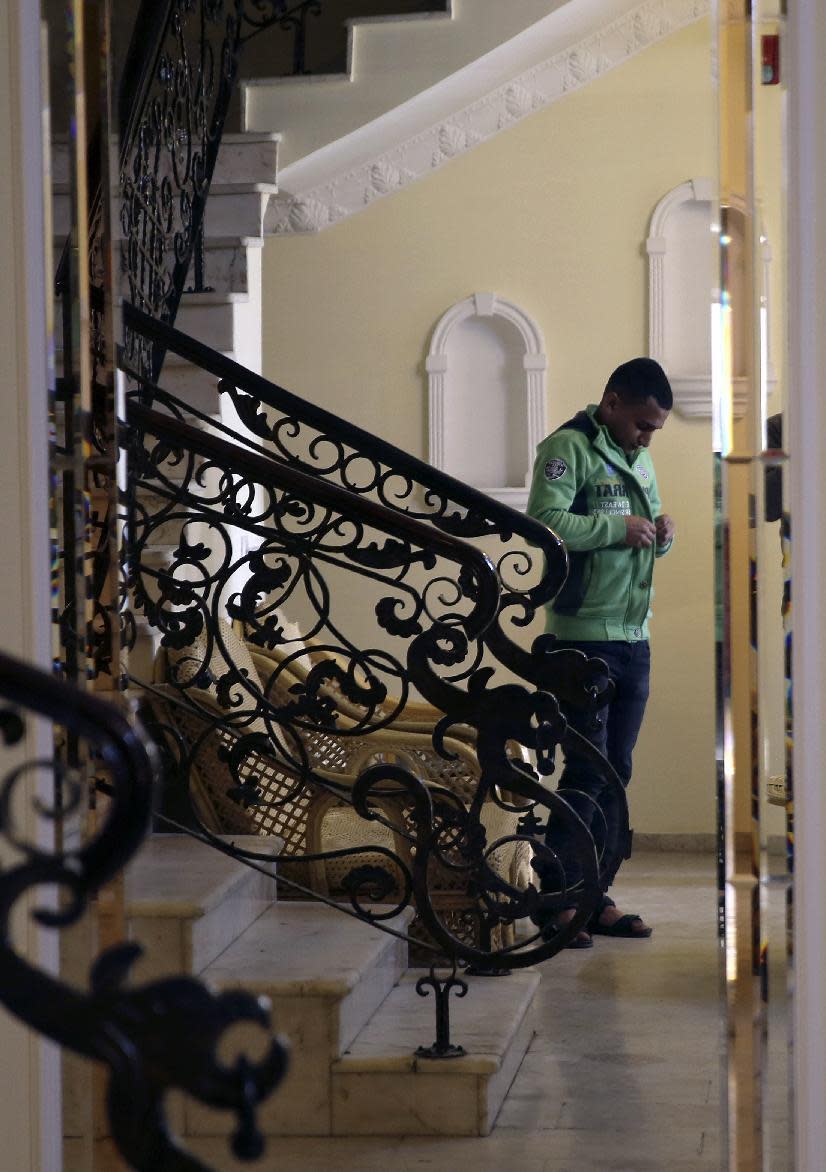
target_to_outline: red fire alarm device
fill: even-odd
[[[780,39],[778,34],[771,34],[761,36],[761,80],[763,85],[775,85],[780,83]]]

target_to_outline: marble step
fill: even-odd
[[[182,362],[170,362],[171,355],[166,358],[158,384],[166,391],[180,400],[195,411],[219,420],[222,415],[223,397],[218,390],[219,377],[191,364]],[[194,414],[188,417],[188,421],[197,427],[205,426],[201,417]],[[230,350],[221,352],[231,359],[235,356],[234,351]]]
[[[226,237],[205,238],[203,283],[216,293],[238,293],[245,294],[249,293],[248,250],[252,248],[261,249],[264,240],[260,237],[250,237],[226,236]],[[187,288],[194,287],[194,261],[188,275]],[[185,292],[185,299],[193,295]]]
[[[395,987],[406,967],[407,943],[327,906],[295,901],[278,903],[263,915],[202,974],[212,986],[223,989],[239,987],[267,997],[271,1001],[274,1026],[291,1042],[291,1072],[270,1102],[262,1107],[260,1121],[263,1132],[274,1135],[328,1135],[332,1133],[331,1065],[345,1052]],[[200,1136],[225,1135],[231,1127],[227,1116],[188,1101],[186,1105],[186,1133]],[[405,930],[413,914],[408,911],[388,922],[397,930]]]
[[[217,350],[227,352],[234,350],[235,334],[235,305],[246,301],[246,294],[212,294],[205,293],[184,296],[180,303],[176,317],[175,328]]]
[[[197,974],[221,955],[275,900],[275,881],[187,835],[155,835],[149,837],[124,874],[124,901],[128,938],[140,944],[144,951],[131,972],[130,981],[135,985],[178,974]],[[68,1052],[64,1057],[63,1100],[63,1126],[66,1137],[84,1135],[86,1113],[83,1104],[86,1061]],[[86,985],[91,942],[84,944],[85,919],[62,943],[63,968],[79,985]],[[275,862],[282,844],[281,839],[256,836],[221,836],[227,841],[269,852]],[[183,1128],[183,1098],[173,1091],[168,1098],[169,1119],[175,1131]]]
[[[245,221],[254,225],[261,210],[261,199],[277,192],[279,159],[280,133],[265,131],[225,133],[222,138],[212,179],[205,226],[207,237],[218,235],[260,235],[260,231],[243,231],[240,224]],[[67,143],[58,141],[54,145],[52,156],[53,221],[55,234],[64,240],[69,230],[71,215],[69,151]],[[213,197],[236,198],[235,210],[239,216],[237,223],[232,223],[228,233],[218,226],[225,216],[209,214]],[[113,157],[113,176],[117,176],[117,163]],[[120,197],[117,186],[113,193],[115,201]],[[115,221],[112,228],[117,233],[119,226]]]
[[[174,550],[180,543],[182,532],[182,521],[177,515],[178,510],[172,505],[173,519],[159,521],[155,519],[170,509],[170,499],[160,494],[147,491],[139,491],[137,498],[140,508],[139,515],[140,519],[139,524],[141,547],[141,562],[145,569],[156,560],[150,555],[157,552]],[[150,524],[145,528],[147,520]],[[165,563],[162,568],[168,568]]]
[[[180,302],[175,321],[176,328],[216,350],[232,356],[236,351],[241,319],[250,303],[250,296],[246,291],[214,291],[184,295]],[[62,344],[55,350],[58,361],[62,353]],[[58,331],[58,344],[62,341]],[[179,366],[183,360],[177,359]]]
[[[249,294],[249,278],[248,249],[261,249],[263,245],[262,237],[235,236],[206,237],[204,252],[204,272],[203,283],[216,293]],[[65,245],[65,236],[55,236],[53,243],[53,262],[52,273],[56,273]],[[185,290],[194,286],[194,261],[187,276]],[[167,253],[167,261],[171,270],[174,264],[174,254],[171,248]],[[185,292],[184,298],[192,295]]]
[[[429,1046],[435,1039],[434,994],[421,998],[414,989],[421,972],[409,972],[335,1065],[332,1072],[333,1128],[334,1135],[428,1135],[483,1136],[489,1134],[534,1034],[532,1003],[541,978],[536,970],[524,970],[503,978],[465,977],[470,988],[463,999],[451,994],[450,1015],[452,1043],[461,1044],[467,1052],[463,1057],[436,1060],[417,1057],[415,1051],[421,1045]]]
[[[276,184],[278,173],[278,155],[281,138],[280,133],[258,132],[225,132],[222,137],[212,181],[213,186],[229,182],[240,182]],[[54,136],[51,161],[53,182],[60,185],[68,185],[70,181],[70,167],[69,144],[65,138]],[[117,174],[117,143],[113,136],[110,164],[113,174]]]
[[[272,904],[275,898],[275,881],[242,863],[187,835],[152,834],[125,874],[125,904],[130,939],[138,941],[145,950],[135,969],[136,981],[152,980],[165,975],[188,973],[199,974],[218,959]],[[268,852],[275,862],[281,846],[281,839],[249,836],[224,836],[224,841]]]
[[[263,218],[270,196],[278,193],[278,187],[276,183],[246,182],[235,180],[211,186],[204,218],[205,237],[225,237],[231,235],[239,237],[254,237],[263,235]],[[64,239],[70,232],[72,216],[70,187],[66,184],[54,183],[52,190],[53,235],[57,239]],[[120,222],[113,218],[112,237],[115,242],[121,239]],[[119,190],[114,190],[112,195],[116,205],[120,198]]]
[[[265,132],[225,132],[222,136],[211,185],[212,191],[227,183],[262,183],[275,186],[278,181],[279,155],[282,134]]]
[[[264,215],[270,196],[278,194],[277,184],[232,182],[221,184],[210,189],[204,219],[206,236],[220,237],[235,234],[241,237],[254,237],[263,236]]]

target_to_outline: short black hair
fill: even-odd
[[[673,396],[671,386],[663,368],[655,360],[645,357],[637,357],[618,366],[609,377],[604,391],[613,391],[625,402],[640,402],[652,397],[663,410],[671,410],[673,403]]]

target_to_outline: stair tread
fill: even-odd
[[[338,82],[345,83],[349,86],[352,82],[351,74],[344,72],[335,73],[295,74],[271,77],[266,75],[243,78],[242,83],[244,87],[273,86],[271,87],[294,86],[301,84],[320,85],[327,85]],[[255,133],[251,131],[247,133]]]
[[[249,302],[249,294],[245,292],[226,290],[228,291],[207,291],[195,293],[184,292],[179,306],[179,310],[183,308],[208,305],[210,306],[226,304],[244,304]]]
[[[218,179],[210,183],[210,195],[277,194],[279,190],[278,184],[270,181],[247,181],[235,182]],[[70,181],[65,181],[57,181],[52,184],[52,191],[54,196],[69,196],[73,190]],[[111,189],[113,195],[116,199],[120,197],[120,187],[114,183]],[[330,75],[338,80],[341,75]],[[278,81],[291,79],[274,79]]]
[[[133,918],[151,916],[163,918],[199,918],[223,901],[251,872],[246,864],[186,835],[170,834],[157,834],[150,837],[125,875],[125,900],[127,915]],[[222,836],[226,842],[233,842],[272,854],[275,861],[283,840],[253,835]]]
[[[460,998],[452,993],[450,1003],[451,1035],[468,1051],[464,1057],[441,1059],[416,1058],[415,1050],[435,1032],[433,990],[425,998],[416,994],[414,984],[425,974],[423,970],[408,972],[361,1031],[344,1055],[332,1064],[334,1074],[375,1072],[416,1073],[494,1074],[498,1070],[528,1011],[540,981],[540,974],[535,968],[515,971],[508,977],[463,977],[470,987],[466,997]]]
[[[277,194],[279,190],[278,184],[264,181],[246,182],[228,182],[221,180],[215,180],[210,187],[210,196],[223,195],[266,194]]]
[[[296,901],[273,905],[232,944],[205,972],[206,979],[220,987],[239,985],[258,993],[264,992],[274,997],[312,995],[331,998],[342,998],[356,987],[364,975],[396,941],[393,936],[328,906]],[[413,914],[407,910],[386,923],[395,930],[404,931]]]
[[[428,10],[419,12],[379,14],[367,16],[358,16],[349,18],[342,22],[344,26],[353,28],[364,25],[407,24],[415,22],[440,20],[450,22],[456,18],[449,12],[444,10]]]
[[[263,241],[261,237],[255,236],[230,235],[212,236],[207,235],[204,240],[204,247],[207,254],[213,251],[220,251],[226,249],[255,248],[263,247]]]
[[[237,145],[242,145],[263,142],[280,142],[283,136],[281,132],[273,131],[226,131],[222,133],[221,140],[222,144]]]

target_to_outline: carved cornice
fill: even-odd
[[[281,194],[271,199],[266,218],[267,234],[316,232],[358,212],[383,197],[401,189],[520,121],[525,117],[582,88],[650,46],[710,14],[710,0],[645,0],[618,18],[516,76],[438,122],[354,166],[341,168],[322,182],[302,184],[302,160],[283,171],[281,178]],[[314,158],[316,177],[321,151]]]

